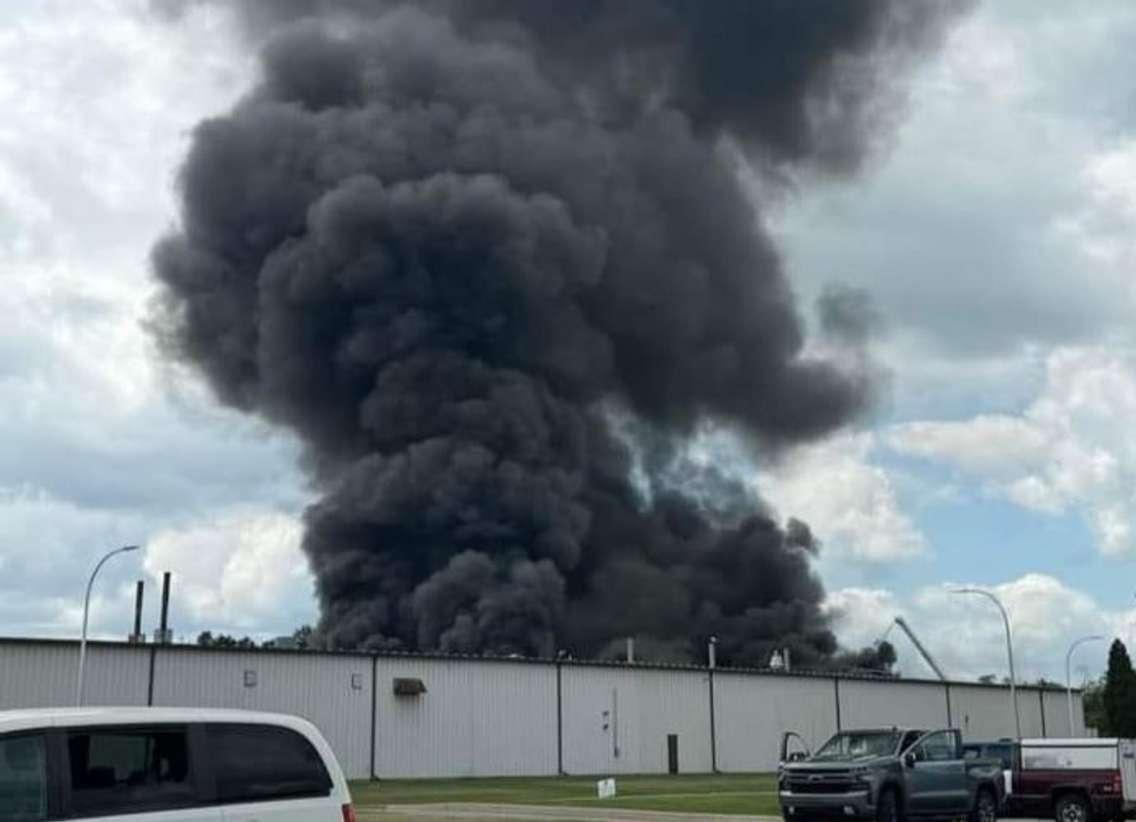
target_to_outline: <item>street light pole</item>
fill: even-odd
[[[1067,652],[1065,663],[1067,690],[1067,696],[1069,723],[1069,731],[1070,735],[1074,734],[1074,711],[1071,681],[1071,672],[1070,668],[1072,655],[1074,651],[1079,645],[1092,641],[1103,641],[1105,637],[1098,635],[1090,635],[1075,640],[1070,646]]]
[[[96,576],[104,564],[112,557],[118,554],[138,550],[140,546],[136,545],[127,545],[109,552],[101,558],[95,567],[88,582],[84,602],[82,629],[76,688],[76,705],[81,707],[83,700],[84,671],[86,651],[90,596]]]
[[[1007,612],[999,598],[991,592],[983,589],[966,587],[952,590],[954,594],[974,594],[986,597],[996,604],[1001,614],[1005,630],[1009,669],[1010,673],[1010,689],[1014,712],[1017,737],[1019,741],[1022,737],[1020,715],[1016,690],[1016,678],[1013,655],[1011,626]]]

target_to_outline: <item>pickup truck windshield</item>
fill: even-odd
[[[899,733],[890,732],[855,732],[836,734],[814,755],[813,760],[829,760],[852,759],[866,757],[889,756],[895,754],[899,741]]]

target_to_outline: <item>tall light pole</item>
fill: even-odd
[[[1082,644],[1093,641],[1103,641],[1105,637],[1098,635],[1090,635],[1075,640],[1070,646],[1067,652],[1065,663],[1067,687],[1067,696],[1069,723],[1069,731],[1070,735],[1074,734],[1074,711],[1071,681],[1071,672],[1070,667],[1072,654],[1077,647]]]
[[[81,707],[83,700],[84,671],[86,651],[90,596],[96,576],[104,564],[112,557],[118,554],[137,550],[141,547],[137,545],[128,545],[111,551],[102,557],[95,567],[90,577],[86,590],[84,606],[76,689],[76,705]]]
[[[999,598],[991,592],[983,589],[967,587],[952,590],[951,592],[957,594],[973,594],[983,596],[995,603],[1001,614],[1004,623],[1010,676],[1010,689],[1014,712],[1017,739],[1022,739],[1020,715],[1016,691],[1016,678],[1013,655],[1011,626],[1007,612]]]
[[[1128,640],[1128,648],[1133,648],[1132,615],[1130,611],[1128,618],[1125,620],[1126,624]],[[1134,593],[1134,599],[1136,599],[1136,593]]]

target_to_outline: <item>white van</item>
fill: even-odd
[[[313,724],[292,716],[224,710],[149,708],[83,708],[0,712],[0,822],[33,822],[68,819],[149,822],[356,822],[347,783],[330,747]]]

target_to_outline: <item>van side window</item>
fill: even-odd
[[[916,761],[925,762],[934,762],[951,761],[957,759],[957,748],[954,734],[948,730],[928,735],[915,750]]]
[[[137,729],[92,728],[70,731],[67,736],[70,765],[71,811],[78,816],[102,815],[181,808],[195,804],[196,794],[191,781],[186,731],[180,728]]]
[[[0,822],[32,822],[47,819],[47,787],[46,760],[44,738],[38,734],[0,738]]]
[[[305,737],[290,729],[274,726],[230,724],[214,724],[209,727],[209,755],[216,773],[218,798],[224,802],[243,802],[330,795],[332,782],[320,755]]]

